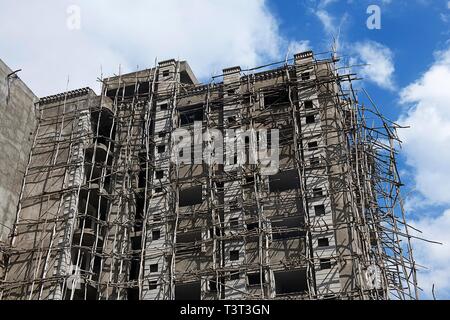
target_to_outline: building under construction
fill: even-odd
[[[248,70],[237,67],[229,68],[206,84],[199,84],[186,61],[169,60],[157,63],[153,68],[103,79],[101,95],[87,88],[38,99],[24,116],[33,117],[21,130],[32,129],[22,145],[27,154],[9,163],[4,175],[11,174],[11,163],[22,165],[20,184],[2,178],[0,190],[8,190],[12,204],[0,211],[5,217],[0,249],[0,299],[108,300],[245,299],[418,299],[415,264],[410,244],[411,237],[404,216],[399,188],[401,184],[396,167],[397,125],[384,118],[373,103],[365,105],[358,101],[358,91],[351,86],[356,76],[339,67],[338,58],[304,52],[282,62]],[[6,110],[15,104],[21,91],[15,73],[7,70],[2,73]],[[269,159],[260,157],[263,150]],[[203,161],[188,161],[200,157]]]

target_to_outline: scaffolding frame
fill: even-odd
[[[16,222],[9,246],[0,249],[9,257],[0,287],[0,299],[150,299],[175,299],[178,284],[200,283],[202,299],[225,299],[234,294],[243,299],[419,299],[419,294],[409,226],[406,221],[400,189],[402,185],[396,164],[397,148],[401,144],[396,131],[401,127],[383,116],[366,91],[362,90],[370,105],[361,104],[352,83],[358,78],[353,74],[339,74],[335,57],[317,60],[310,52],[297,55],[292,65],[285,61],[243,71],[224,72],[224,82],[217,82],[214,76],[208,85],[185,84],[181,79],[180,61],[163,61],[150,70],[135,72],[131,91],[130,76],[120,74],[112,79],[100,79],[104,85],[98,104],[89,88],[40,99],[40,117],[23,183]],[[227,164],[202,164],[200,175],[182,176],[183,166],[170,160],[176,144],[171,134],[162,138],[168,149],[158,156],[157,128],[159,122],[165,123],[164,132],[170,133],[181,126],[181,113],[189,97],[198,97],[202,116],[202,130],[244,128],[251,132],[245,154],[236,156],[248,158],[262,139],[257,131],[263,128],[280,129],[280,148],[290,149],[291,157],[279,170],[294,170],[298,177],[298,187],[293,190],[272,193],[270,178],[261,174],[263,163],[245,164],[226,171]],[[289,294],[278,293],[274,273],[283,271],[304,272],[306,286],[302,291]],[[299,254],[295,259],[273,260],[275,235],[282,239],[295,240]],[[180,193],[186,185],[202,184],[202,205],[180,208]],[[323,234],[333,234],[334,243],[342,240],[344,249],[334,249],[324,258],[316,243]],[[258,286],[251,289],[247,277],[243,288],[227,284],[233,276],[253,273],[259,276]],[[243,248],[245,255],[239,264],[230,263],[227,253],[232,246]],[[206,267],[179,270],[180,261],[194,261],[198,255]],[[313,213],[318,203],[328,203],[330,221]],[[297,226],[275,227],[274,221],[288,218],[302,220]],[[153,245],[152,231],[163,230],[161,244]],[[36,238],[32,247],[20,244],[31,231]],[[194,233],[194,242],[180,242],[179,236]],[[319,276],[324,264],[334,265],[325,276]],[[330,289],[329,283],[339,278],[340,289]],[[208,134],[203,146],[214,146],[213,137]],[[36,204],[40,207],[36,215],[25,209]],[[63,181],[57,190],[45,185]],[[293,214],[277,215],[283,206]],[[155,259],[159,259],[156,273],[152,270]],[[161,104],[167,104],[167,113],[160,111]],[[225,159],[234,158],[237,154],[229,154],[226,150]],[[162,209],[153,205],[157,200],[164,204]],[[43,192],[35,191],[44,180]],[[148,292],[159,288],[156,297]],[[155,177],[162,169],[164,178]],[[108,93],[114,83],[114,96]],[[260,84],[272,79],[270,86]],[[320,181],[322,189],[313,188]],[[47,112],[55,107],[58,113]],[[274,65],[275,69],[260,71]]]

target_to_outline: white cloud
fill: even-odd
[[[293,41],[289,43],[288,50],[289,55],[291,55],[297,53],[304,52],[312,49],[309,41],[305,40],[306,41]]]
[[[443,245],[435,244],[418,240],[413,241],[414,253],[416,262],[420,265],[427,267],[427,269],[419,269],[418,276],[419,285],[424,291],[421,298],[432,299],[432,286],[435,285],[435,294],[437,299],[448,299],[450,296],[450,263],[450,210],[446,210],[442,215],[435,218],[423,218],[417,221],[411,221],[412,225],[416,228],[422,231],[422,237],[432,238],[432,240],[443,243]]]
[[[21,76],[39,96],[64,90],[67,76],[70,75],[70,88],[88,85],[95,86],[95,79],[100,76],[100,65],[105,75],[117,74],[120,63],[123,71],[132,72],[138,67],[143,68],[152,66],[156,57],[160,60],[171,58],[187,59],[198,78],[209,78],[210,75],[220,73],[222,68],[237,65],[254,67],[267,60],[283,58],[289,44],[280,34],[277,22],[263,0],[239,1],[201,0],[185,1],[181,0],[161,1],[136,0],[132,1],[105,0],[13,1],[0,0],[0,51],[5,62],[15,68],[22,68]],[[81,10],[81,29],[71,31],[66,26],[68,5],[78,5]]]
[[[400,96],[400,101],[408,107],[398,122],[402,125],[412,127],[399,131],[408,165],[413,169],[415,188],[419,194],[410,198],[410,203],[416,211],[420,211],[421,217],[426,216],[426,210],[431,211],[433,205],[446,206],[450,205],[450,172],[449,168],[450,156],[450,47],[446,50],[437,53],[435,62],[419,79],[402,90]],[[415,255],[419,263],[429,268],[419,273],[419,283],[426,292],[426,298],[431,298],[431,288],[435,283],[437,298],[450,298],[450,208],[441,215],[427,218],[421,218],[411,223],[423,232],[423,237],[444,243],[443,246],[418,241],[414,242]],[[419,200],[417,207],[413,204]]]
[[[403,142],[404,151],[407,157],[407,163],[415,170],[416,189],[428,199],[435,203],[450,204],[450,172],[449,167],[450,157],[450,54],[450,48],[446,51],[438,53],[436,62],[418,80],[401,91],[401,103],[412,105],[401,118],[399,122],[406,126],[411,126],[411,129],[405,129],[400,131]]]
[[[393,90],[395,89],[395,83],[393,78],[395,70],[393,53],[389,48],[375,41],[366,41],[364,42],[358,42],[347,46],[347,49],[354,53],[355,58],[351,59],[351,64],[363,64],[365,65],[358,70],[358,74],[367,80],[375,84],[384,89]]]
[[[335,25],[334,17],[333,17],[325,10],[320,9],[315,12],[316,15],[321,22],[323,26],[325,31],[328,33],[332,33],[336,30]]]

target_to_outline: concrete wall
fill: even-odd
[[[7,77],[13,71],[0,59],[0,242],[8,242],[8,236],[14,223],[24,174],[33,140],[33,133],[37,124],[34,103],[38,100],[32,91],[16,76]]]

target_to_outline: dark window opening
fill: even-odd
[[[320,159],[316,157],[312,157],[310,160],[310,163],[311,167],[316,167],[320,165]]]
[[[261,280],[261,275],[259,271],[258,273],[253,273],[247,274],[248,284],[249,286],[253,286],[260,285],[262,280],[263,283],[265,283],[265,281],[264,277]]]
[[[327,238],[321,238],[319,239],[318,240],[318,247],[328,247],[329,245],[329,239]]]
[[[196,121],[203,121],[203,105],[201,104],[199,105],[198,105],[180,110],[179,115],[180,113],[180,125],[183,126],[192,124]]]
[[[320,269],[323,270],[331,269],[331,263],[330,259],[320,259]]]
[[[155,178],[159,180],[159,179],[163,179],[164,175],[164,171],[163,170],[159,170],[155,172]]]
[[[158,134],[159,139],[160,138],[164,138],[166,136],[166,132],[161,132],[159,133]]]
[[[231,95],[235,94],[236,90],[234,89],[228,89],[227,92],[228,95]]]
[[[181,190],[179,194],[179,205],[180,207],[189,206],[200,204],[202,203],[202,187],[200,184],[199,186],[195,186]]]
[[[313,197],[321,197],[323,196],[323,192],[322,188],[314,188],[313,191]]]
[[[316,216],[321,216],[325,215],[325,206],[323,205],[318,205],[314,206],[314,211]]]
[[[162,74],[163,76],[164,77],[168,77],[170,73],[169,70],[164,70]]]
[[[231,272],[229,278],[231,280],[238,280],[240,279],[240,275],[239,271],[235,271],[237,272]]]
[[[127,288],[127,299],[130,300],[140,300],[139,297],[139,289],[137,288]]]
[[[298,293],[306,292],[307,288],[307,276],[305,271],[297,270],[299,271],[288,271],[276,272],[274,273],[276,294],[279,295]]]
[[[304,100],[304,105],[305,109],[313,109],[313,102],[310,100],[306,100],[305,102]]]
[[[166,149],[165,145],[159,145],[157,148],[157,152],[160,154],[165,152],[165,147]]]
[[[157,286],[157,281],[149,281],[149,290],[156,290],[158,285]]]
[[[216,291],[217,293],[218,284],[217,286],[217,281],[215,280],[210,280],[209,283],[209,292],[215,293]]]
[[[231,250],[230,253],[230,259],[231,261],[235,261],[239,260],[239,250]]]
[[[236,123],[236,118],[235,116],[231,116],[227,118],[227,120],[229,124],[233,124]]]
[[[175,300],[200,300],[201,296],[201,286],[200,281],[196,282],[195,282],[183,284],[176,284],[175,287]]]
[[[310,116],[306,116],[306,124],[311,124],[315,123],[315,116],[313,115],[308,115]]]
[[[168,110],[168,105],[169,104],[165,103],[160,105],[160,109],[161,111],[165,111]]]
[[[245,184],[248,185],[253,185],[254,183],[254,176],[249,176],[251,177],[246,177],[245,180]]]
[[[246,104],[250,104],[251,102],[251,94],[247,93],[245,93],[244,95],[243,93],[242,99],[242,103]]]
[[[302,73],[301,76],[302,81],[306,81],[310,79],[310,73],[308,72],[304,72],[306,73]]]
[[[313,151],[318,150],[318,142],[310,142],[309,144],[308,142],[308,147],[309,151]]]
[[[152,230],[152,240],[159,240],[160,238],[160,230],[158,229],[154,229],[156,230]]]
[[[230,222],[230,228],[237,228],[239,225],[239,218],[231,218],[229,224]]]
[[[287,171],[283,171],[269,177],[269,188],[270,192],[281,192],[294,189],[300,189],[300,181],[298,173],[296,170],[289,170]]]
[[[163,192],[163,188],[161,187],[156,187],[154,190],[155,193],[162,193]]]
[[[140,259],[138,258],[132,258],[130,266],[129,277],[130,280],[137,280],[139,276],[140,268]]]
[[[133,251],[140,250],[142,249],[142,238],[141,236],[131,237],[131,246]]]
[[[257,229],[259,227],[259,223],[257,222],[255,223],[249,223],[245,226],[247,226],[247,230],[250,231]]]
[[[153,273],[158,272],[158,264],[151,264],[150,267],[150,272]]]

